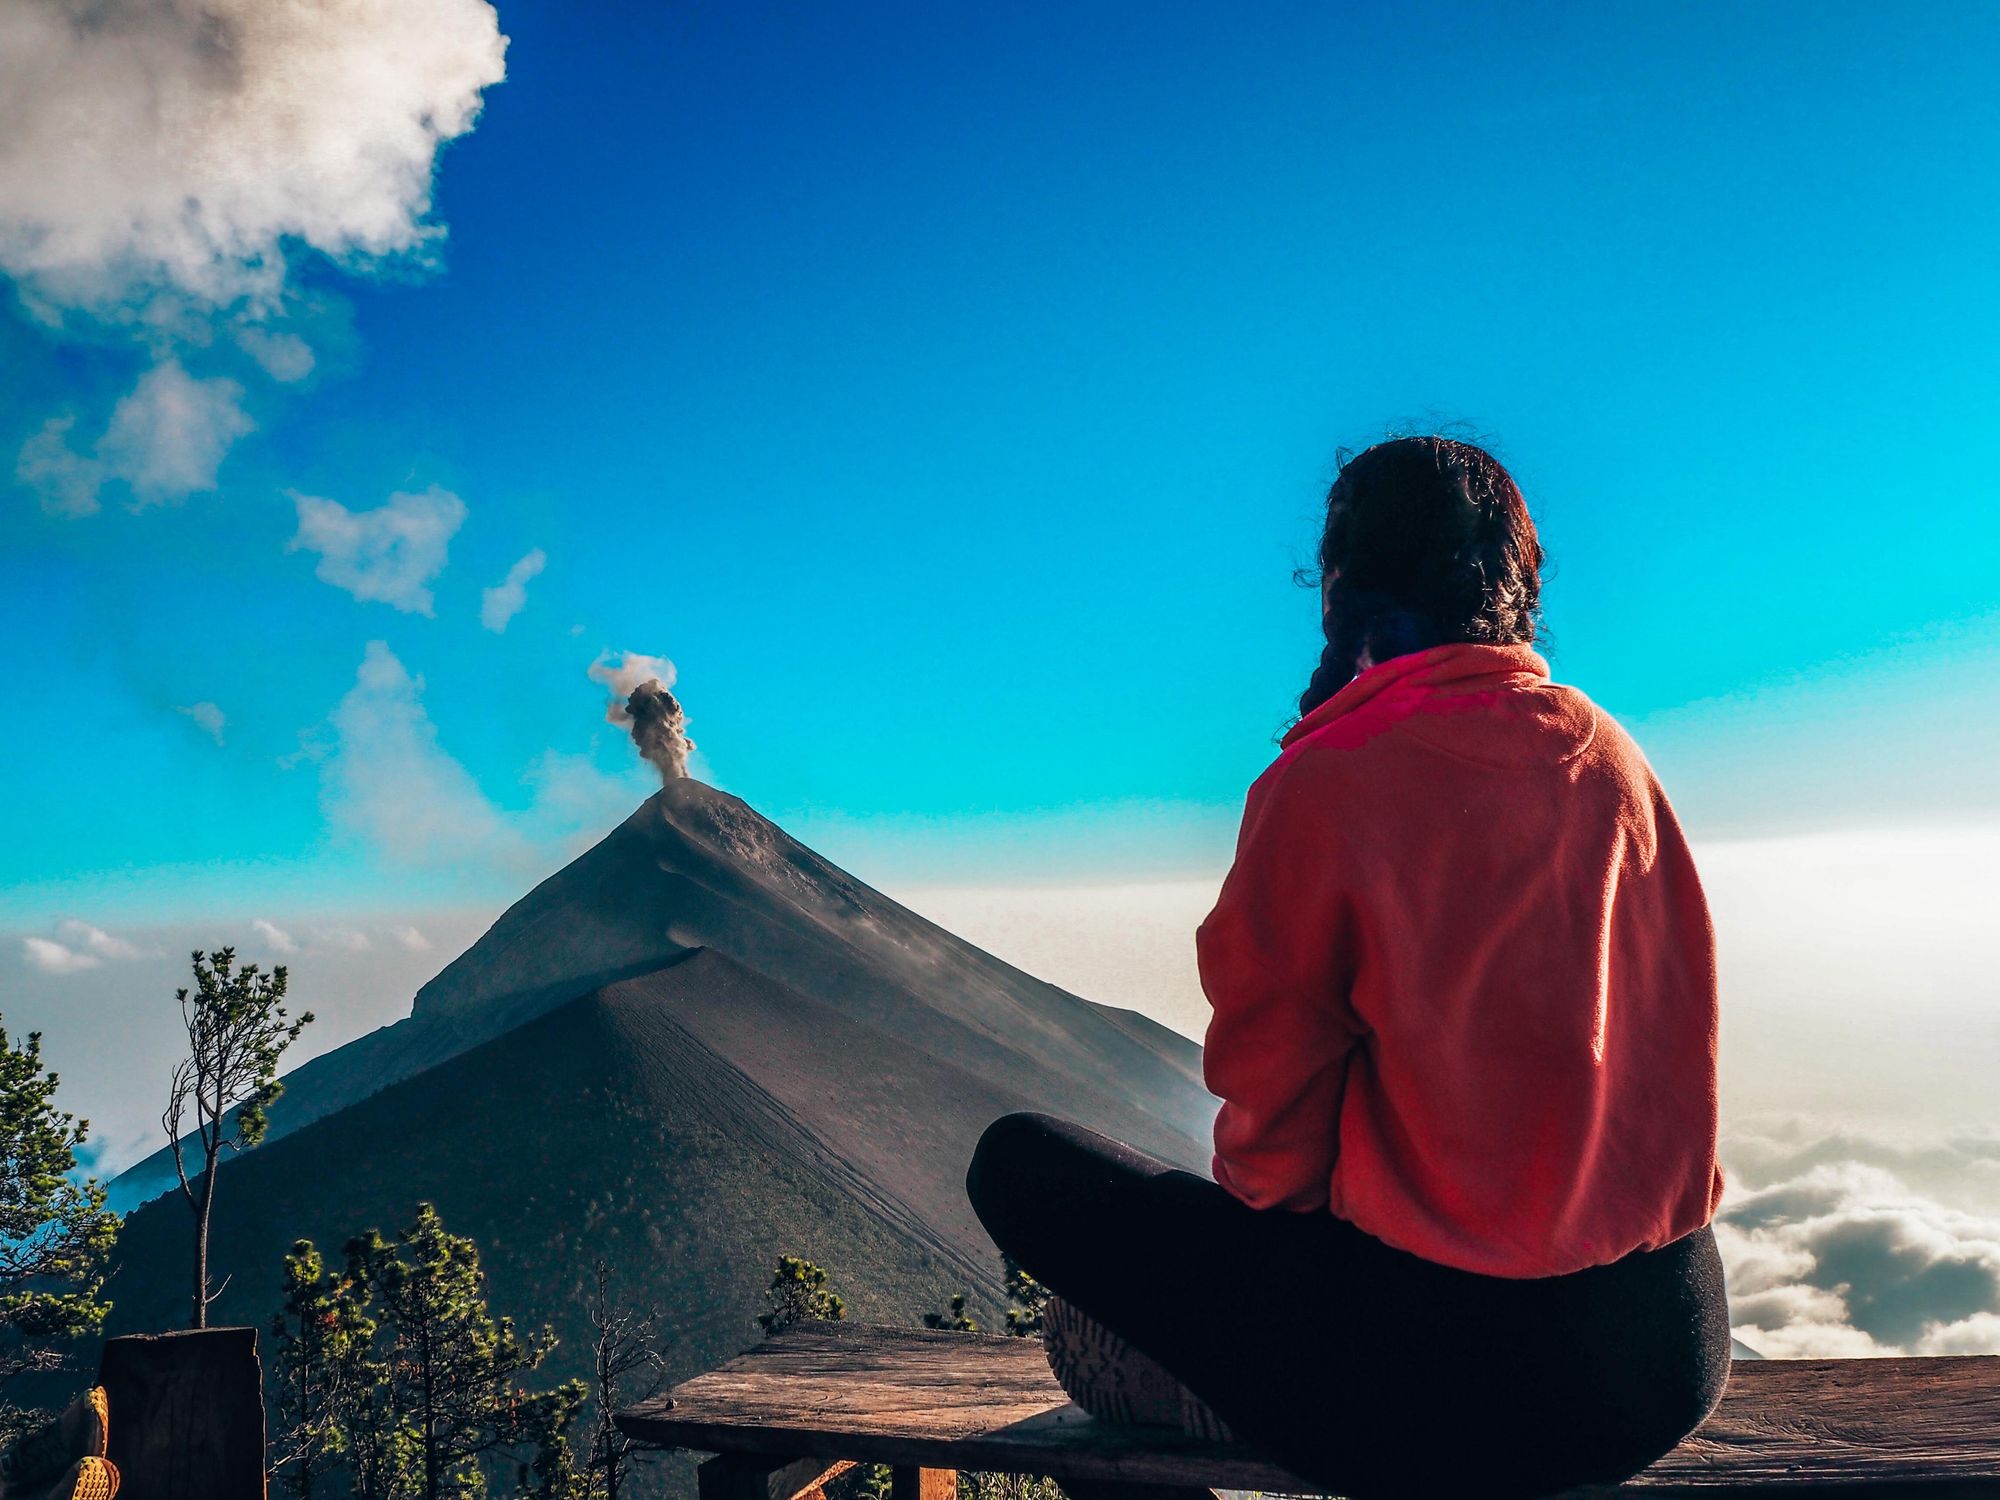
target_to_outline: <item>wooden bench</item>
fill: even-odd
[[[1218,1489],[1306,1495],[1322,1492],[1241,1447],[1206,1443],[1169,1430],[1096,1423],[1067,1401],[1033,1339],[822,1323],[795,1330],[616,1416],[617,1426],[633,1438],[715,1455],[699,1468],[701,1500],[797,1500],[856,1462],[890,1465],[896,1500],[951,1500],[960,1469],[1048,1476],[1081,1500],[1166,1500]],[[1860,1500],[2000,1498],[2000,1355],[1836,1360],[1738,1360],[1716,1413],[1672,1453],[1621,1486],[1571,1493],[1706,1497],[1733,1491],[1773,1489],[1799,1500],[1837,1489]]]

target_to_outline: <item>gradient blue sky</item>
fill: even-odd
[[[1698,835],[1995,818],[2000,676],[1991,436],[2000,402],[1998,11],[1986,6],[1838,7],[575,5],[504,3],[508,77],[438,163],[438,265],[383,274],[297,256],[322,373],[297,389],[245,382],[257,431],[235,444],[214,491],[145,510],[51,517],[20,486],[0,495],[0,636],[6,643],[0,922],[35,924],[490,901],[522,890],[525,865],[399,859],[329,811],[318,747],[372,640],[421,677],[437,744],[553,867],[562,853],[529,771],[551,749],[591,786],[569,836],[645,790],[585,668],[605,648],[670,655],[712,776],[873,879],[1163,875],[1212,866],[1316,652],[1316,606],[1288,577],[1308,555],[1336,448],[1443,419],[1488,436],[1527,490],[1552,556],[1550,661],[1635,730]],[[435,483],[466,503],[430,618],[351,598],[288,546],[295,489],[361,510]],[[58,409],[97,427],[145,362],[117,339],[55,335],[13,306],[0,319],[0,452],[12,454]],[[504,635],[481,629],[480,592],[532,547],[549,559]],[[228,715],[221,746],[175,708],[202,700]]]

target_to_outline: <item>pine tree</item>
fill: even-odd
[[[1005,1315],[1006,1333],[1019,1337],[1041,1337],[1043,1330],[1043,1313],[1050,1294],[1047,1289],[1033,1278],[1008,1254],[1002,1252],[1005,1290],[1011,1305]]]
[[[276,1428],[269,1469],[280,1476],[289,1492],[305,1500],[324,1490],[320,1480],[347,1454],[355,1439],[357,1409],[384,1375],[383,1367],[371,1356],[375,1324],[367,1315],[367,1290],[350,1276],[330,1272],[311,1241],[299,1240],[284,1260],[284,1303],[272,1323]]]
[[[87,1140],[88,1122],[57,1110],[51,1101],[60,1079],[43,1068],[39,1033],[31,1033],[18,1048],[0,1026],[0,1386],[27,1372],[66,1369],[70,1361],[61,1343],[98,1333],[110,1306],[100,1296],[120,1219],[105,1208],[105,1191],[94,1179],[75,1182],[76,1149]],[[0,1401],[0,1435],[9,1435],[38,1415]]]
[[[942,1312],[928,1312],[923,1315],[923,1321],[926,1327],[935,1330],[963,1332],[979,1332],[979,1324],[966,1313],[967,1294],[960,1292],[951,1296],[946,1310]]]
[[[783,1256],[778,1262],[767,1293],[771,1308],[759,1316],[758,1321],[766,1334],[781,1333],[802,1322],[842,1320],[845,1316],[845,1301],[829,1288],[827,1272],[811,1262],[795,1256]]]
[[[522,1388],[517,1378],[538,1368],[556,1344],[547,1328],[524,1339],[508,1317],[494,1318],[488,1307],[476,1247],[470,1239],[448,1233],[434,1206],[425,1203],[392,1244],[373,1232],[350,1243],[350,1262],[375,1295],[386,1350],[386,1411],[387,1423],[372,1434],[378,1464],[388,1477],[387,1494],[427,1500],[471,1500],[485,1493],[484,1460],[531,1451],[519,1474],[523,1492],[564,1500],[574,1493],[574,1466],[568,1455],[566,1433],[587,1394],[581,1380],[539,1393]]]
[[[278,966],[266,977],[253,962],[236,970],[234,949],[226,946],[209,955],[197,950],[191,954],[195,988],[176,991],[190,1050],[175,1068],[162,1124],[168,1136],[182,1192],[194,1215],[194,1258],[191,1327],[206,1327],[208,1307],[219,1293],[210,1291],[209,1246],[217,1167],[223,1150],[249,1150],[265,1138],[268,1107],[284,1092],[276,1072],[281,1055],[314,1018],[310,1011],[290,1021],[282,1004],[288,977],[286,967]],[[191,1117],[197,1165],[191,1180],[183,1137]]]

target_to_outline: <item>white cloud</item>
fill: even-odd
[[[417,952],[427,951],[432,945],[424,933],[412,924],[393,928],[392,935],[401,946],[408,951]]]
[[[25,441],[16,458],[16,478],[37,494],[45,514],[80,518],[100,511],[99,493],[108,476],[103,462],[78,453],[70,444],[69,434],[77,419],[73,413],[48,418],[38,432]]]
[[[274,307],[281,295],[291,246],[304,246],[348,265],[423,253],[442,231],[428,222],[437,147],[473,126],[484,89],[503,78],[505,41],[485,0],[319,0],[311,5],[229,0],[165,4],[152,0],[12,0],[0,9],[0,261],[45,317],[73,308],[98,316],[167,316],[152,304],[163,296],[194,305]]]
[[[89,446],[75,442],[76,414],[52,415],[17,453],[15,474],[51,515],[93,514],[106,483],[124,481],[137,508],[212,489],[231,445],[252,429],[240,386],[224,377],[194,378],[180,358],[204,350],[288,384],[307,378],[318,361],[299,329],[310,326],[328,299],[290,284],[290,264],[303,253],[325,256],[349,271],[428,264],[444,230],[430,219],[438,147],[473,127],[485,88],[503,79],[506,41],[487,0],[9,0],[0,6],[0,272],[11,276],[29,313],[54,329],[79,321],[130,339],[152,362]]]
[[[58,924],[57,931],[60,937],[74,949],[91,954],[101,959],[118,960],[130,960],[143,956],[138,946],[78,919],[66,919]]]
[[[139,947],[94,925],[73,918],[61,921],[56,927],[56,939],[27,935],[21,939],[24,962],[43,973],[53,975],[68,975],[94,969],[107,961],[130,961],[147,956]]]
[[[95,968],[102,962],[98,956],[85,952],[80,953],[52,940],[31,936],[22,939],[24,959],[32,966],[44,973],[55,975],[69,974]]]
[[[354,513],[335,501],[294,493],[299,526],[287,549],[320,553],[315,575],[365,601],[384,602],[403,612],[432,615],[434,599],[428,585],[446,565],[450,540],[465,520],[467,509],[457,495],[434,485],[425,491],[392,493],[385,506]]]
[[[332,743],[318,759],[326,813],[337,828],[398,862],[466,869],[497,865],[525,873],[545,869],[549,859],[574,852],[577,841],[598,839],[646,795],[645,777],[634,768],[621,775],[602,772],[586,757],[545,751],[523,773],[531,798],[523,810],[502,812],[465,768],[440,745],[436,728],[423,704],[424,680],[410,673],[383,641],[369,642],[354,685],[331,714]]]
[[[234,440],[250,431],[254,425],[241,409],[242,387],[225,378],[191,378],[177,361],[169,360],[153,367],[115,408],[97,451],[110,473],[131,485],[137,505],[157,503],[169,498],[216,489],[219,466]]]
[[[100,492],[108,482],[121,481],[129,487],[134,510],[217,488],[220,466],[233,443],[255,427],[241,405],[243,388],[232,379],[191,377],[177,360],[165,359],[148,370],[114,408],[106,428],[89,455],[78,452],[69,442],[75,419],[71,413],[48,419],[17,455],[16,477],[37,492],[46,513],[69,516],[87,516],[101,509]]]
[[[502,634],[511,620],[524,608],[526,600],[526,584],[544,570],[547,560],[544,552],[536,547],[512,565],[500,584],[482,591],[481,622],[487,630]]]
[[[189,705],[178,706],[175,711],[187,717],[219,746],[223,744],[226,719],[224,712],[213,701],[203,700]]]
[[[234,331],[235,342],[272,378],[285,383],[295,383],[308,377],[317,366],[317,357],[309,344],[296,333],[271,330],[256,324],[249,324]]]
[[[337,746],[325,765],[324,794],[330,814],[339,825],[400,860],[413,863],[446,863],[511,845],[509,830],[469,773],[438,745],[436,729],[422,703],[423,679],[411,675],[383,641],[369,642],[353,688],[344,696],[331,717]]]
[[[291,955],[299,952],[299,946],[295,938],[288,932],[267,919],[254,919],[251,924],[252,931],[268,950],[278,955]]]

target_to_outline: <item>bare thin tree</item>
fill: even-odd
[[[196,988],[176,991],[188,1040],[188,1055],[176,1066],[162,1123],[169,1138],[181,1190],[194,1215],[194,1260],[191,1328],[206,1327],[208,1306],[221,1292],[210,1290],[209,1245],[217,1166],[223,1152],[252,1148],[265,1137],[268,1108],[284,1090],[276,1074],[281,1055],[315,1017],[309,1012],[290,1020],[282,1004],[288,972],[281,964],[265,976],[255,963],[236,969],[234,949],[226,946],[209,955],[197,950],[191,955]],[[191,1176],[187,1157],[191,1147],[199,1163]]]
[[[665,1384],[666,1364],[656,1345],[662,1316],[657,1307],[641,1311],[612,1302],[607,1263],[600,1258],[595,1265],[595,1289],[588,1316],[596,1333],[592,1382],[597,1417],[586,1471],[592,1496],[607,1500],[618,1500],[636,1450],[645,1448],[621,1432],[611,1418],[620,1407],[650,1398]]]

